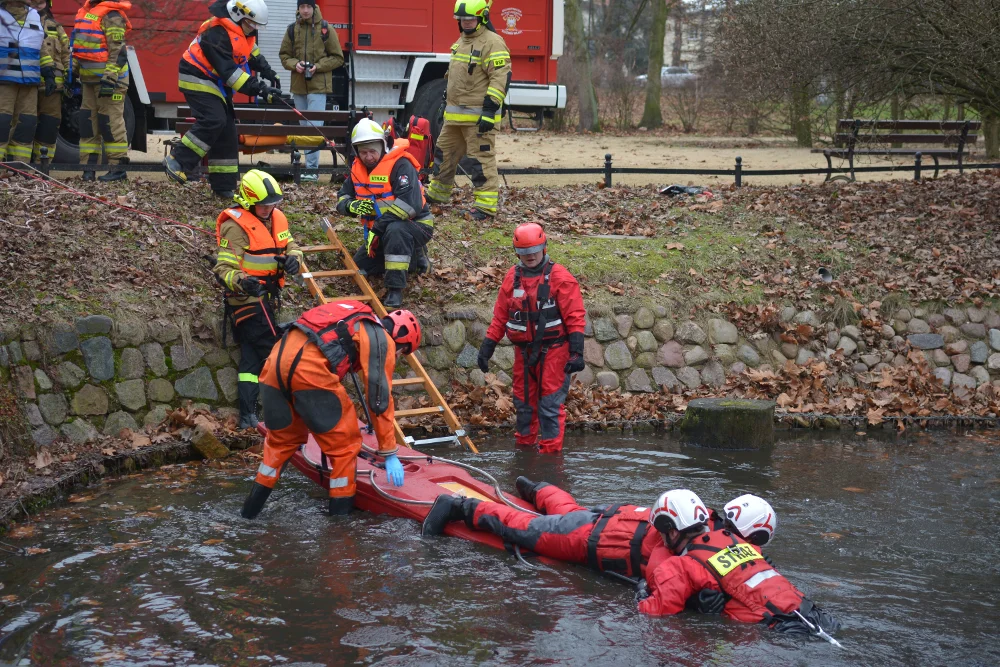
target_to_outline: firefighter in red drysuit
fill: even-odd
[[[546,253],[546,236],[540,224],[528,223],[516,227],[513,244],[520,261],[508,271],[502,283],[494,308],[493,318],[479,351],[477,363],[485,374],[497,344],[505,334],[517,348],[513,370],[513,395],[516,414],[516,445],[537,446],[542,453],[556,453],[562,450],[565,421],[565,405],[572,374],[584,369],[583,351],[584,347],[585,310],[578,282],[566,268],[552,261]]]
[[[831,634],[839,630],[839,623],[830,615],[819,608],[766,561],[758,548],[741,539],[729,528],[713,529],[708,526],[709,516],[699,498],[689,490],[673,490],[662,495],[650,513],[649,522],[664,538],[665,545],[676,555],[648,567],[646,581],[639,586],[639,611],[652,615],[670,615],[682,612],[691,598],[706,589],[720,591],[731,600],[722,611],[723,616],[745,623],[764,623],[769,627],[783,632],[813,634],[799,615]]]
[[[404,472],[397,456],[394,428],[394,403],[391,390],[392,377],[398,354],[411,354],[418,348],[421,336],[420,324],[409,310],[393,311],[380,321],[369,306],[358,301],[340,300],[320,305],[306,312],[288,328],[267,359],[260,377],[264,419],[268,429],[261,462],[252,489],[243,506],[242,517],[251,519],[257,516],[277,482],[284,465],[312,433],[321,450],[330,460],[329,485],[329,510],[331,515],[346,514],[352,510],[356,486],[355,476],[356,458],[362,448],[362,438],[353,404],[341,381],[350,373],[360,373],[365,401],[378,442],[378,453],[384,457],[386,474],[395,486],[403,486]]]

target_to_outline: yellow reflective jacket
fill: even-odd
[[[505,97],[511,74],[511,60],[506,44],[498,34],[482,26],[471,36],[463,33],[451,48],[450,66],[447,75],[448,83],[444,118],[447,122],[467,125],[477,123],[482,115],[484,98],[488,95],[501,105]],[[499,124],[503,110],[498,108],[493,122]]]

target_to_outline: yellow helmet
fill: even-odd
[[[253,206],[258,204],[269,205],[276,205],[284,199],[280,186],[275,178],[261,170],[253,169],[244,174],[240,182],[237,193],[234,198],[239,205],[248,210]]]
[[[454,11],[454,19],[471,18],[478,18],[481,24],[485,24],[488,19],[491,1],[487,0],[456,0]]]

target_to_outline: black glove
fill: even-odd
[[[636,601],[637,603],[651,596],[651,592],[648,586],[647,581],[643,578],[638,581],[636,593]]]
[[[115,93],[116,87],[114,83],[110,81],[106,80],[102,80],[99,87],[98,96],[100,98],[104,98],[111,97]]]
[[[289,276],[295,276],[300,272],[301,268],[298,258],[294,255],[279,256],[281,255],[275,257],[281,265],[282,264],[284,273]]]
[[[261,92],[261,95],[268,104],[277,104],[281,101],[290,99],[290,96],[284,93],[279,88],[275,88],[264,86]]]
[[[483,113],[479,120],[478,129],[478,134],[484,134],[493,130],[495,126],[495,115],[501,106],[491,96],[487,95],[484,100],[483,107]]]
[[[707,588],[701,590],[689,597],[685,604],[686,608],[693,611],[704,614],[721,614],[727,601],[725,594],[717,590]]]
[[[477,360],[478,366],[483,373],[488,372],[489,365],[489,361],[493,355],[498,342],[488,338],[484,338],[479,350]]]
[[[258,78],[251,76],[238,91],[239,93],[247,95],[251,97],[262,95],[262,91],[268,87]]]
[[[248,296],[257,297],[262,296],[265,292],[264,285],[257,277],[248,276],[241,279],[238,284],[241,291]]]
[[[281,90],[281,83],[276,72],[272,69],[268,69],[260,72],[260,77],[269,82],[273,88]]]
[[[568,339],[570,356],[564,368],[565,373],[570,374],[582,371],[585,367],[583,356],[584,340],[584,334],[579,332],[568,334]]]
[[[41,75],[45,83],[44,96],[50,96],[56,92],[56,85],[54,69],[51,67],[46,66],[41,68]]]
[[[348,203],[347,209],[353,216],[372,216],[376,215],[376,211],[373,202],[367,199],[355,199]]]

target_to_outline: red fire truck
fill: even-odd
[[[337,31],[348,64],[334,73],[332,94],[328,96],[327,109],[369,108],[379,121],[395,115],[405,121],[412,113],[431,119],[435,135],[439,129],[451,45],[459,37],[451,0],[318,0],[324,19]],[[126,104],[126,123],[132,149],[146,151],[146,132],[170,132],[184,98],[177,88],[177,63],[202,22],[208,17],[207,7],[213,0],[133,0],[129,15],[133,28],[128,39],[132,82]],[[563,0],[495,0],[490,11],[493,24],[507,44],[512,57],[513,76],[506,102],[512,126],[516,115],[538,122],[553,109],[566,107],[566,88],[557,84],[557,60],[563,51]],[[269,24],[261,30],[258,43],[262,52],[284,81],[289,80],[277,54],[288,25],[294,21],[298,0],[268,0]],[[55,162],[76,162],[78,134],[76,115],[80,97],[66,101]],[[81,0],[53,0],[53,14],[70,32]],[[238,94],[236,102],[249,101]]]

